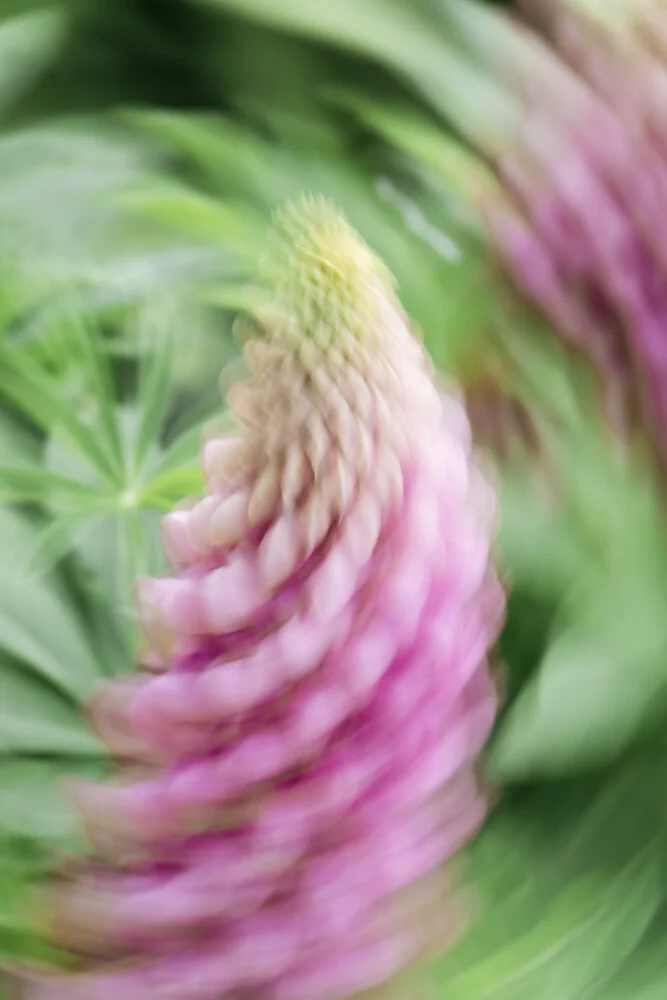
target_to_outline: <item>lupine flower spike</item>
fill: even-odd
[[[79,788],[78,801],[100,860],[86,864],[58,901],[58,933],[81,958],[82,971],[32,980],[28,995],[53,1000],[218,1000],[335,1000],[377,987],[452,936],[457,919],[447,878],[447,863],[479,827],[489,804],[475,764],[495,719],[498,695],[486,656],[502,622],[503,592],[490,564],[494,500],[470,453],[469,428],[461,403],[436,389],[425,353],[411,333],[386,270],[329,203],[306,199],[279,215],[261,275],[273,297],[257,314],[245,354],[253,376],[229,394],[240,434],[206,444],[203,461],[209,496],[166,517],[163,534],[174,576],[143,581],[137,590],[140,614],[150,645],[151,674],[103,693],[94,712],[100,734],[132,767],[121,784]]]
[[[514,200],[514,209],[486,206],[494,245],[521,289],[538,304],[564,337],[588,355],[602,375],[615,423],[626,432],[639,425],[653,443],[658,458],[667,474],[667,250],[663,222],[667,208],[665,117],[667,85],[667,20],[662,2],[630,0],[581,4],[575,0],[521,0],[519,6],[538,30],[504,24],[516,57],[502,69],[525,105],[522,132],[495,162],[506,191]],[[519,53],[528,58],[531,72],[518,82]]]

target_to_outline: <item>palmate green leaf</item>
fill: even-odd
[[[121,487],[111,501],[95,499],[90,505],[55,505],[53,517],[36,537],[35,546],[27,555],[27,564],[31,569],[48,567],[53,559],[73,549],[81,563],[92,575],[91,583],[97,595],[110,605],[108,611],[124,630],[133,628],[134,613],[130,602],[136,576],[159,573],[164,569],[164,558],[161,551],[159,512],[174,506],[185,494],[198,491],[187,488],[191,485],[201,488],[201,472],[196,468],[184,470],[175,464],[169,475],[170,493],[164,496],[157,491],[154,497],[151,493],[151,472],[142,470]],[[64,466],[73,477],[81,471],[75,459],[56,442],[52,442],[48,454],[49,464]],[[140,414],[124,412],[125,434],[127,446],[130,450],[127,465],[129,471],[136,446]],[[187,456],[194,464],[198,456],[195,442],[199,441],[200,432],[191,436],[193,447],[186,450]],[[160,455],[157,443],[153,441],[149,458],[152,466]]]
[[[549,596],[544,596],[539,590],[523,589],[510,582],[508,587],[505,622],[497,647],[497,659],[502,673],[504,697],[500,710],[500,722],[541,661],[548,643],[557,607]]]
[[[114,567],[116,543],[107,541],[109,533],[114,534],[113,521],[120,507],[125,485],[123,477],[113,489],[97,478],[94,470],[62,441],[54,436],[47,440],[44,456],[46,471],[54,475],[57,469],[70,480],[80,484],[91,492],[91,503],[87,504],[76,498],[51,501],[48,507],[49,520],[42,530],[29,554],[29,565],[39,564],[41,558],[47,560],[50,553],[62,555],[74,552],[83,567],[90,573],[89,582],[97,596],[109,601],[111,609],[118,600],[118,591],[110,584],[117,579]],[[123,430],[123,445],[128,438],[125,415],[119,412],[116,417]],[[99,500],[100,492],[106,498],[103,504]]]
[[[336,160],[349,151],[349,138],[322,100],[332,69],[327,58],[320,53],[315,53],[299,39],[269,32],[260,34],[265,40],[267,54],[271,53],[263,81],[259,81],[255,68],[251,76],[243,81],[243,89],[235,90],[233,104],[254,127],[267,128],[272,135],[280,136],[285,145],[295,149],[308,149],[315,155]],[[286,52],[292,47],[294,51],[289,70],[283,70],[279,87],[269,64],[282,56],[281,47]],[[260,87],[260,94],[255,93],[255,87]]]
[[[164,152],[184,158],[188,167],[196,169],[203,189],[209,192],[212,186],[218,197],[229,203],[223,215],[225,229],[230,227],[229,209],[247,214],[255,248],[252,271],[254,276],[257,248],[256,239],[264,236],[264,230],[257,231],[257,226],[268,223],[270,214],[279,203],[307,188],[331,193],[330,184],[342,174],[347,177],[356,173],[356,164],[348,159],[342,172],[337,158],[333,156],[322,157],[308,145],[300,145],[275,130],[271,111],[265,114],[271,121],[262,121],[262,135],[223,116],[158,112],[134,112],[128,120],[143,134],[157,139]],[[373,198],[372,188],[365,177],[367,197]],[[201,195],[194,189],[191,196],[201,203]]]
[[[500,490],[501,512],[499,547],[501,560],[513,584],[559,604],[573,588],[578,587],[583,576],[595,570],[600,554],[598,544],[600,511],[593,506],[594,497],[588,492],[583,503],[576,498],[583,495],[581,487],[574,487],[583,478],[600,483],[607,506],[616,506],[619,475],[615,470],[611,442],[602,432],[594,398],[587,387],[576,384],[579,374],[558,344],[552,344],[539,324],[524,320],[510,327],[500,309],[494,331],[503,362],[503,389],[525,405],[539,437],[539,455],[520,452],[503,465]],[[616,531],[616,545],[621,539]]]
[[[512,368],[511,390],[530,409],[533,419],[540,421],[540,430],[543,435],[555,423],[559,431],[562,426],[567,432],[578,434],[583,440],[586,435],[599,433],[599,420],[592,380],[587,368],[577,359],[571,356],[549,328],[529,311],[511,321],[506,308],[499,314],[496,330],[499,345]],[[552,435],[552,439],[559,441],[559,433]]]
[[[57,957],[44,941],[40,930],[33,925],[29,894],[41,867],[51,862],[51,848],[74,849],[81,839],[74,813],[60,786],[63,778],[74,775],[101,776],[107,767],[103,749],[87,728],[79,707],[107,671],[106,657],[113,647],[113,636],[110,630],[89,632],[80,608],[75,608],[68,592],[53,573],[34,579],[27,570],[26,556],[39,537],[40,526],[0,507],[0,543],[3,554],[3,572],[0,582],[0,964],[4,957],[53,959]],[[105,645],[105,658],[101,658],[89,636]]]
[[[158,512],[171,508],[186,495],[201,491],[202,479],[199,463],[200,429],[191,430],[182,440],[163,447],[164,425],[174,401],[171,375],[174,369],[173,347],[177,334],[169,323],[172,313],[168,302],[155,307],[147,305],[140,311],[137,350],[141,352],[138,388],[129,401],[119,406],[112,393],[108,358],[99,345],[87,348],[85,341],[96,337],[95,324],[85,323],[76,334],[82,366],[80,396],[94,399],[93,415],[84,421],[74,411],[70,421],[84,433],[92,435],[95,442],[106,440],[110,445],[104,451],[119,469],[113,482],[63,435],[51,435],[46,442],[43,469],[0,469],[0,496],[13,502],[38,501],[46,507],[50,518],[41,527],[26,554],[26,573],[47,572],[59,558],[74,551],[98,597],[115,609],[115,619],[124,631],[133,630],[131,599],[135,577],[162,571],[165,563],[161,553]]]
[[[148,383],[155,365],[170,364],[163,424],[159,433],[159,441],[163,443],[182,431],[206,418],[220,406],[218,374],[230,359],[239,355],[239,346],[233,334],[233,317],[238,311],[240,303],[226,304],[215,303],[208,297],[211,289],[222,289],[235,286],[243,280],[242,276],[232,274],[230,269],[219,268],[194,277],[188,287],[162,288],[157,295],[151,295],[136,312],[137,320],[130,325],[127,340],[136,345],[133,357],[138,357],[140,382],[134,402],[145,412]],[[218,253],[218,263],[223,258]]]

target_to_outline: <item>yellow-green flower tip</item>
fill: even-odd
[[[323,349],[336,348],[343,351],[350,340],[367,347],[372,346],[387,314],[387,308],[400,310],[394,294],[394,281],[387,269],[331,202],[324,198],[305,195],[276,213],[267,251],[261,268],[263,280],[270,286],[275,310],[286,325],[281,332],[295,341],[311,340]]]

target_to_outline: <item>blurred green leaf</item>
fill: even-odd
[[[665,937],[667,933],[667,912],[664,905],[648,934],[616,977],[600,994],[600,1000],[661,1000],[667,987],[667,952],[664,947]]]
[[[153,345],[153,350],[141,366],[138,396],[141,410],[132,464],[135,475],[139,472],[158,445],[164,422],[171,402],[174,346],[174,336],[169,333],[161,337],[159,343]]]
[[[408,79],[439,113],[444,114],[465,136],[492,144],[507,140],[508,135],[513,135],[521,118],[520,104],[477,69],[441,27],[440,20],[427,6],[405,5],[395,0],[367,0],[362,4],[349,0],[332,5],[311,3],[307,0],[206,0],[212,5],[279,30],[305,36],[375,60]]]
[[[667,712],[667,533],[660,497],[646,468],[618,454],[594,418],[588,423],[579,419],[574,425],[546,428],[541,442],[560,498],[531,489],[530,477],[505,477],[501,548],[511,575],[523,588],[552,601],[557,612],[542,660],[502,720],[492,748],[491,765],[494,775],[504,781],[544,778],[598,766],[616,758],[661,723]]]
[[[95,402],[95,425],[100,440],[103,444],[116,475],[121,477],[123,470],[123,457],[120,433],[116,417],[114,389],[108,359],[105,355],[100,334],[75,313],[67,316],[68,325],[72,333],[72,338],[81,353],[82,359],[82,373],[87,382],[87,386]]]
[[[199,467],[190,469],[181,469],[165,470],[155,475],[142,492],[141,497],[145,505],[158,508],[167,511],[172,508],[182,499],[202,492],[204,485],[203,475]]]
[[[477,207],[478,200],[499,190],[499,183],[481,158],[435,122],[409,105],[396,106],[341,88],[328,90],[327,96],[334,104],[351,111],[367,126],[377,132],[390,144],[433,170],[444,178],[464,201]]]
[[[70,301],[74,284],[89,292],[110,285],[121,266],[128,287],[137,270],[136,257],[146,250],[146,240],[120,218],[112,196],[147,172],[143,153],[99,119],[93,122],[74,121],[44,122],[6,132],[0,136],[0,261],[4,285],[10,287],[12,299],[26,306],[57,299],[62,293]]]
[[[56,579],[35,579],[27,574],[27,555],[34,544],[37,528],[9,510],[0,508],[0,537],[3,555],[3,572],[0,578],[0,648],[55,685],[67,696],[77,702],[90,691],[98,675],[95,653],[74,610]]]
[[[196,165],[206,179],[218,188],[222,186],[270,206],[272,198],[266,191],[267,182],[271,183],[265,160],[266,144],[260,137],[230,120],[218,115],[179,114],[155,110],[128,112],[126,116],[129,123],[161,142],[166,150],[176,150],[190,162]],[[280,170],[280,164],[273,163],[274,170]]]
[[[0,464],[7,466],[16,466],[29,467],[35,465],[39,458],[39,443],[37,438],[10,418],[8,414],[0,411]]]
[[[151,480],[146,489],[152,489],[156,481],[163,476],[180,475],[183,469],[187,470],[187,474],[201,475],[199,468],[199,460],[202,443],[202,429],[199,425],[186,430],[167,446],[151,467]]]
[[[75,811],[64,793],[63,782],[74,776],[97,777],[105,773],[106,767],[103,763],[55,756],[49,759],[36,759],[4,757],[0,759],[0,833],[7,837],[33,838],[47,845],[61,848],[72,848],[79,841]]]
[[[63,34],[62,15],[56,9],[45,9],[33,11],[13,17],[0,23],[0,114],[35,79],[52,60],[59,50]]]
[[[220,200],[211,198],[190,189],[157,181],[142,189],[130,190],[122,196],[121,205],[156,222],[184,238],[209,243],[219,247],[220,253],[232,253],[245,262],[255,262],[265,230],[261,217],[251,211],[247,206],[226,204]]]
[[[462,942],[429,971],[443,995],[460,1000],[573,1000],[602,997],[647,934],[664,898],[664,804],[654,796],[655,781],[662,771],[661,752],[652,751],[619,768],[582,783],[559,783],[552,787],[528,789],[522,797],[511,797],[489,821],[470,852],[468,877],[480,895],[481,910]]]
[[[587,632],[569,631],[552,642],[535,677],[528,683],[511,709],[492,750],[491,760],[492,774],[502,780],[520,780],[556,775],[600,765],[618,756],[636,739],[643,736],[656,715],[659,719],[667,707],[667,680],[664,660],[665,636],[660,636],[663,646],[654,648],[649,656],[643,649],[636,650],[637,636],[633,636],[634,643],[619,646],[603,626],[602,630]],[[605,605],[605,618],[610,620],[615,608]]]
[[[535,486],[528,476],[514,475],[508,470],[503,477],[501,491],[501,520],[499,536],[499,549],[503,566],[508,573],[513,586],[518,586],[558,603],[574,584],[585,567],[588,555],[584,545],[581,530],[562,512],[554,508],[551,498]]]
[[[46,431],[53,430],[67,441],[68,445],[104,479],[111,483],[118,482],[118,465],[111,459],[101,444],[93,426],[86,425],[59,396],[57,387],[37,365],[24,355],[6,351],[2,357],[0,367],[0,391],[39,426]]]
[[[51,473],[43,469],[15,469],[0,466],[0,498],[8,502],[30,501],[83,504],[89,507],[105,508],[109,510],[112,505],[113,492],[109,491],[106,496],[87,484]]]
[[[89,733],[79,710],[56,689],[20,662],[14,664],[0,661],[0,754],[12,754],[80,756],[98,758],[103,756],[104,750],[100,743]]]
[[[57,563],[73,549],[84,545],[89,533],[97,527],[109,516],[108,511],[100,511],[94,507],[90,509],[85,507],[76,507],[67,513],[55,514],[36,536],[33,544],[26,557],[26,570],[29,575],[43,576],[53,571]]]

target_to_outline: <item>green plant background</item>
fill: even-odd
[[[137,640],[131,589],[137,576],[162,570],[159,517],[178,500],[201,489],[197,450],[207,422],[225,419],[218,372],[227,386],[240,370],[232,323],[252,293],[251,278],[270,212],[285,198],[307,189],[332,196],[398,278],[400,295],[440,370],[468,384],[501,365],[505,388],[529,409],[539,433],[539,455],[518,450],[497,469],[502,512],[497,557],[511,587],[507,624],[499,646],[509,696],[488,752],[487,771],[502,788],[498,808],[464,859],[465,879],[474,887],[477,917],[459,946],[428,972],[446,1000],[660,1000],[667,995],[666,762],[667,666],[667,544],[660,496],[641,456],[619,453],[601,420],[589,377],[509,288],[489,254],[474,206],[474,193],[488,181],[472,146],[514,113],[494,79],[494,61],[502,59],[502,35],[490,3],[473,38],[460,20],[462,4],[441,0],[178,0],[60,0],[49,5],[5,0],[0,17],[0,819],[0,964],[51,954],[33,922],[32,890],[62,851],[78,849],[78,834],[60,785],[66,775],[103,773],[106,764],[80,710],[99,679],[132,669]]]

